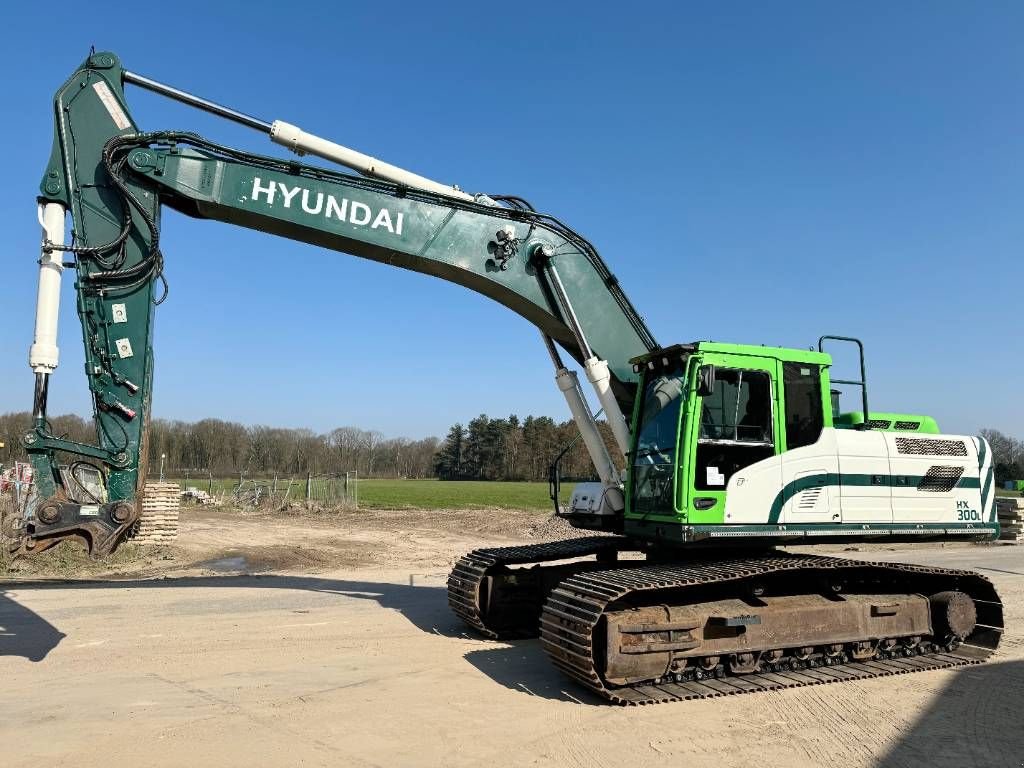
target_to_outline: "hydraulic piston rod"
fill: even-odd
[[[565,367],[551,337],[541,334],[556,371],[556,382],[565,399],[603,486],[607,496],[609,491],[615,492],[607,499],[616,512],[622,510],[619,473],[607,450],[594,418],[587,404],[575,373]]]
[[[123,74],[124,82],[133,84],[159,94],[260,131],[267,134],[271,134],[272,124],[208,100],[132,72],[125,70]]]
[[[587,339],[556,268],[548,254],[543,264],[553,289],[576,339],[584,360],[584,365],[588,379],[593,387],[606,414],[617,445],[623,455],[627,455],[630,449],[631,438],[625,418],[612,390],[608,363],[595,355]]]

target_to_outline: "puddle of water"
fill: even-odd
[[[218,572],[232,572],[245,571],[249,570],[249,564],[247,558],[243,556],[233,556],[206,561],[198,564],[200,567]]]

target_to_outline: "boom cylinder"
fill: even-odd
[[[556,372],[556,381],[566,400],[599,477],[605,486],[617,486],[619,482],[618,473],[609,455],[599,431],[583,396],[576,373],[563,367]]]
[[[474,197],[452,186],[448,186],[382,161],[365,154],[336,143],[303,131],[298,127],[280,120],[275,120],[270,131],[271,140],[299,154],[311,154],[353,169],[364,175],[389,181],[406,186],[424,190],[472,202]]]
[[[596,393],[612,430],[616,444],[625,457],[630,450],[631,439],[629,429],[621,409],[611,389],[610,375],[608,363],[595,355],[588,341],[563,284],[557,269],[551,260],[550,253],[545,253],[544,266],[555,294],[562,308],[568,324],[572,330],[584,360],[584,365],[588,378]]]
[[[628,454],[631,446],[631,437],[629,429],[615,396],[611,388],[611,378],[608,363],[595,356],[585,361],[584,366],[588,379],[596,392],[618,447],[624,457]]]

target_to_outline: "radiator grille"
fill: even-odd
[[[968,456],[967,449],[964,441],[927,438],[909,438],[901,437],[896,439],[897,452],[903,454],[951,456]]]
[[[821,486],[815,486],[801,491],[797,504],[797,508],[801,510],[813,510],[816,506],[823,490]]]
[[[957,484],[964,471],[964,466],[931,466],[921,480],[916,488],[920,491],[942,493],[951,491]]]

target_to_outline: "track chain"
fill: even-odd
[[[706,698],[907,673],[974,664],[984,661],[996,648],[1002,628],[1001,605],[988,579],[972,572],[903,564],[888,564],[809,555],[779,554],[766,557],[728,559],[695,565],[673,564],[581,573],[565,579],[552,591],[544,605],[541,621],[541,637],[546,651],[556,666],[595,693],[615,703],[631,705]],[[631,593],[696,586],[716,582],[757,578],[781,571],[860,568],[951,577],[965,584],[992,623],[975,632],[957,650],[896,659],[877,659],[792,671],[755,672],[715,679],[640,684],[624,686],[606,686],[594,664],[593,631],[607,606]]]

